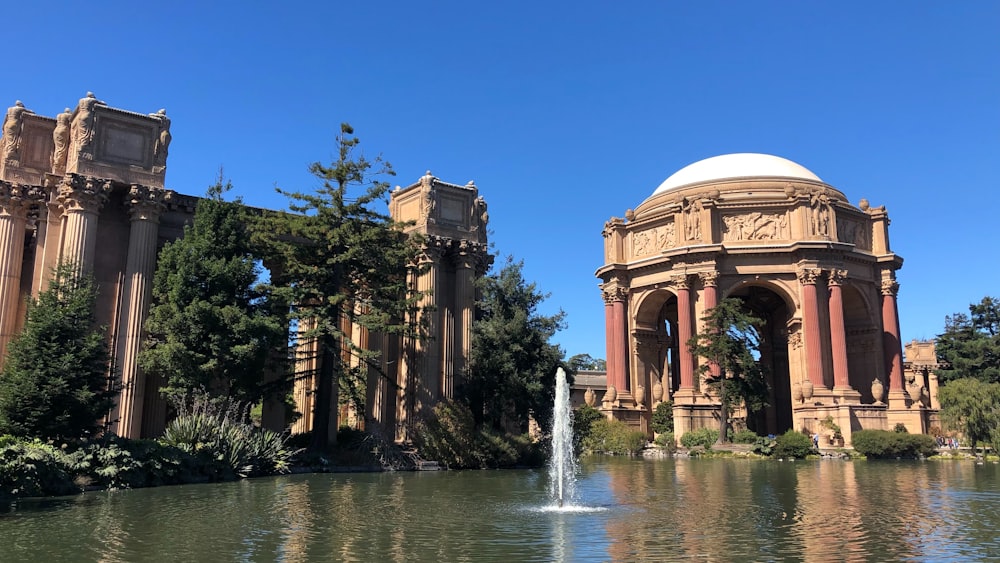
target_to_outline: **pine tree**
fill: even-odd
[[[969,304],[969,315],[958,313],[945,318],[945,331],[936,338],[936,352],[943,365],[936,372],[942,383],[961,378],[971,378],[990,383],[1000,383],[1000,301],[988,296],[983,298],[979,304]]]
[[[109,383],[110,356],[107,345],[105,328],[96,326],[94,314],[97,290],[91,276],[78,277],[72,265],[64,264],[57,268],[47,289],[28,303],[27,316],[23,330],[10,342],[9,351],[0,378],[0,434],[49,439],[70,439],[91,436],[99,431],[102,417],[112,408],[116,391]]]
[[[387,336],[419,336],[419,328],[411,323],[420,296],[407,281],[413,272],[423,238],[404,233],[404,226],[374,207],[386,201],[390,183],[381,179],[394,174],[390,165],[379,157],[369,161],[363,154],[355,154],[359,141],[350,125],[344,123],[336,140],[337,159],[329,165],[314,163],[309,170],[323,182],[314,193],[277,190],[289,199],[289,213],[266,214],[256,229],[256,235],[282,265],[293,322],[306,322],[314,328],[305,332],[301,337],[317,340],[320,352],[314,399],[312,449],[322,449],[335,440],[326,421],[337,406],[341,382],[353,378],[350,388],[362,388],[361,370],[352,370],[352,365],[371,367],[375,352],[363,348],[344,327],[353,324]],[[356,398],[365,397],[359,389]],[[295,374],[300,378],[313,374]]]
[[[503,430],[506,422],[527,429],[529,413],[545,428],[549,424],[554,398],[556,369],[562,364],[564,353],[560,347],[549,342],[553,335],[564,327],[565,314],[561,311],[551,316],[540,315],[537,308],[549,296],[538,292],[536,285],[525,281],[522,274],[523,264],[508,257],[504,266],[499,272],[486,276],[479,281],[482,297],[479,305],[479,316],[473,325],[473,337],[470,367],[464,391],[468,398],[478,425],[486,425],[496,430]]]
[[[262,272],[259,261],[250,245],[249,210],[238,201],[226,202],[222,197],[231,187],[230,183],[223,184],[221,174],[219,180],[198,203],[192,224],[185,227],[183,237],[166,245],[160,253],[153,285],[153,303],[146,326],[148,336],[139,360],[146,373],[160,375],[167,384],[160,390],[170,397],[180,399],[203,393],[244,402],[257,402],[266,395],[265,370],[277,369],[268,362],[279,355],[272,352],[286,345],[287,332],[281,315],[275,314],[272,296],[268,286],[259,282]]]
[[[745,309],[737,298],[727,298],[719,302],[717,306],[707,311],[703,318],[704,330],[690,339],[689,345],[693,354],[704,358],[708,361],[700,366],[701,373],[707,374],[706,383],[718,394],[721,405],[719,442],[728,442],[729,420],[732,407],[744,404],[751,415],[767,407],[769,392],[763,368],[757,360],[760,352],[761,338],[758,327],[764,322]]]

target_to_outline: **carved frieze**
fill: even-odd
[[[847,218],[837,218],[837,232],[839,241],[853,244],[859,249],[871,251],[871,247],[870,225],[866,222],[856,220]]]
[[[787,214],[783,212],[765,213],[759,212],[723,215],[723,241],[786,240],[790,238]]]
[[[676,235],[674,223],[672,221],[663,225],[631,233],[633,256],[638,257],[655,254],[676,246]]]

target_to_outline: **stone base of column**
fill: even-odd
[[[673,410],[674,418],[674,436],[678,440],[686,433],[692,430],[703,428],[719,429],[720,426],[718,418],[718,405],[715,405],[707,403],[699,405],[691,404],[678,404],[675,392],[675,401]]]
[[[913,402],[908,393],[904,390],[891,390],[888,392],[887,403],[890,410],[904,410],[909,409]]]
[[[837,404],[860,404],[861,400],[861,393],[858,391],[848,386],[843,387],[834,387],[832,394]]]
[[[682,388],[673,393],[672,400],[675,405],[692,405],[698,403],[699,399],[702,398],[702,394],[694,388]]]
[[[905,408],[895,408],[891,391],[889,401],[889,406],[886,413],[888,430],[894,430],[898,423],[905,426],[908,432],[912,434],[926,433],[927,429],[925,426],[926,419],[923,407]]]
[[[611,403],[604,403],[598,410],[610,420],[617,420],[625,423],[629,426],[633,428],[644,432],[648,432],[648,423],[645,417],[643,411],[637,410],[628,406],[616,406]],[[627,403],[633,403],[630,396]],[[617,399],[614,403],[620,403]]]

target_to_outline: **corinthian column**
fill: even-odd
[[[719,273],[715,271],[699,273],[699,277],[702,281],[705,312],[706,314],[718,305],[717,285]],[[716,362],[710,361],[708,366],[713,377],[719,377],[721,373],[720,367]]]
[[[820,389],[824,387],[823,369],[818,302],[816,284],[823,270],[812,268],[803,268],[798,273],[798,279],[801,285],[803,293],[803,310],[807,361],[806,365],[808,378],[813,384],[815,389]]]
[[[847,270],[830,270],[828,277],[828,283],[830,295],[829,300],[829,311],[831,344],[833,365],[834,385],[834,390],[845,390],[850,388],[848,368],[848,363],[846,337],[846,329],[844,320],[842,284],[847,275]]]
[[[460,378],[464,376],[467,368],[471,350],[473,316],[475,304],[475,265],[480,249],[479,244],[463,240],[459,244],[456,268],[455,302],[457,311],[455,322],[455,361],[454,372]],[[453,392],[453,382],[446,384],[446,396],[451,397]]]
[[[6,347],[17,327],[20,305],[20,283],[27,215],[28,209],[33,201],[38,198],[36,189],[0,180],[0,366],[6,354]]]
[[[426,320],[425,329],[435,338],[416,342],[421,357],[419,385],[416,395],[418,403],[415,410],[420,411],[431,408],[436,400],[440,399],[441,383],[441,369],[439,326],[440,313],[437,300],[444,240],[438,237],[429,237],[422,258],[422,271],[418,280],[418,290],[423,294],[422,301],[423,315]]]
[[[116,415],[112,419],[117,426],[118,435],[130,438],[140,438],[142,427],[142,410],[145,392],[145,377],[138,365],[138,357],[143,335],[143,326],[148,314],[156,257],[159,216],[163,208],[165,190],[132,184],[127,202],[130,224],[130,233],[123,292],[120,308],[115,355],[117,367],[121,376],[122,386]]]
[[[894,392],[899,395],[905,394],[905,389],[903,384],[902,355],[896,297],[899,286],[894,279],[884,279],[881,285],[882,305],[883,347],[886,366],[888,367],[890,400]]]
[[[608,386],[613,385],[616,391],[621,392],[627,388],[626,374],[627,370],[626,366],[627,358],[625,307],[626,290],[616,278],[603,287],[603,296],[605,303],[606,325],[607,377]]]
[[[691,309],[690,284],[686,275],[676,275],[671,279],[677,295],[678,309],[678,343],[680,366],[680,391],[687,390],[694,391],[694,359],[689,344],[694,331],[694,321]]]
[[[98,212],[107,200],[111,187],[111,182],[69,173],[58,188],[57,199],[65,215],[65,219],[60,257],[62,262],[73,263],[78,273],[92,273],[93,263],[96,245]]]

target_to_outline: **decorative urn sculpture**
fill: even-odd
[[[803,399],[807,401],[813,397],[814,389],[813,383],[809,379],[805,379],[802,383],[802,391]]]
[[[593,407],[596,403],[596,395],[592,388],[588,387],[584,395],[585,402],[588,406]]]
[[[880,379],[876,377],[872,382],[871,389],[875,405],[879,405],[884,404],[882,400],[884,395],[884,387]]]

